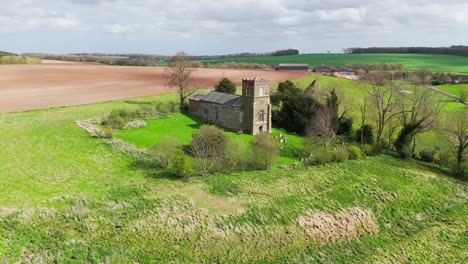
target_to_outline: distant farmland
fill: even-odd
[[[347,64],[365,64],[388,63],[400,63],[404,64],[406,69],[411,70],[424,68],[438,71],[468,74],[468,57],[445,55],[407,54],[306,54],[302,55],[282,56],[251,57],[204,60],[202,62],[213,64],[217,63],[233,61],[238,62],[257,63],[268,64],[291,63],[307,63],[312,68],[324,64],[338,66],[343,66]]]

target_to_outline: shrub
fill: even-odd
[[[236,86],[231,80],[227,78],[223,78],[216,86],[215,84],[215,91],[220,92],[235,94],[236,92]]]
[[[362,125],[361,128],[356,131],[356,141],[361,143],[362,144],[374,144],[375,140],[374,139],[373,128],[369,125]]]
[[[112,112],[108,118],[106,123],[109,128],[123,128],[127,122],[127,120],[120,116],[117,111],[112,111]]]
[[[333,151],[333,161],[340,162],[341,162],[345,161],[349,159],[349,154],[347,150],[348,149],[342,148],[338,148],[337,150]]]
[[[423,150],[421,151],[420,151],[419,155],[422,161],[427,162],[434,162],[435,160],[435,151],[429,150]]]
[[[261,133],[263,134],[256,135],[253,140],[250,144],[251,145],[253,162],[254,167],[259,169],[266,170],[270,169],[276,162],[279,156],[280,147],[277,141],[272,138],[266,133]]]
[[[169,165],[173,156],[180,150],[181,150],[181,146],[177,140],[177,139],[171,136],[166,136],[159,142],[154,145],[150,150],[153,155],[158,162],[158,165],[162,168],[167,168]]]
[[[247,165],[250,160],[247,147],[244,141],[230,141],[227,146],[224,153],[223,164],[226,169],[230,172],[237,170],[244,172],[247,167]]]
[[[374,149],[375,149],[373,145],[368,144],[364,144],[362,145],[361,146],[361,150],[363,155],[367,156],[371,156],[375,154]]]
[[[203,125],[193,134],[190,148],[192,155],[196,158],[198,169],[202,175],[206,175],[207,172],[218,167],[223,159],[224,154],[227,146],[229,142],[229,137],[220,129],[214,126]]]
[[[347,147],[347,150],[349,154],[349,159],[358,159],[362,158],[362,153],[360,148],[352,145]]]
[[[333,153],[328,150],[325,148],[321,148],[314,156],[315,160],[315,164],[319,164],[318,165],[329,163],[333,161],[334,157]]]
[[[176,152],[171,159],[172,159],[172,168],[177,176],[181,177],[186,180],[190,179],[189,178],[193,173],[192,161],[190,157],[183,152],[183,151],[179,149]]]

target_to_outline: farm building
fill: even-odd
[[[300,71],[308,71],[309,69],[309,65],[307,64],[297,64],[281,63],[283,64],[279,64],[278,69],[279,70]]]
[[[341,67],[335,67],[327,66],[323,64],[320,65],[320,66],[313,69],[313,73],[314,72],[325,74],[331,74],[335,73],[343,75],[356,75],[357,71],[351,68]]]
[[[242,80],[242,95],[238,95],[219,92],[211,92],[207,94],[196,94],[189,99],[189,110],[190,114],[212,124],[235,131],[240,131],[255,135],[264,132],[271,132],[271,110],[269,90],[269,81],[265,79],[254,77],[256,78]]]

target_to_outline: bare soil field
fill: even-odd
[[[57,63],[53,61],[48,61],[41,65],[0,65],[0,112],[22,111],[53,107],[74,105],[123,99],[172,92],[176,91],[176,88],[168,86],[165,77],[166,68],[157,67],[137,67],[111,66],[92,64],[68,63]],[[273,83],[290,79],[295,79],[308,76],[308,72],[295,72],[264,70],[245,70],[211,69],[202,68],[194,72],[195,85],[200,88],[212,87],[223,77],[230,78],[239,86],[242,78],[260,77],[267,78]]]

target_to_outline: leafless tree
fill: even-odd
[[[383,133],[387,125],[391,119],[400,114],[396,106],[396,97],[401,89],[401,84],[398,82],[391,81],[383,74],[368,74],[364,80],[368,83],[363,85],[365,86],[367,97],[365,101],[366,105],[365,108],[366,112],[369,111],[369,118],[374,121],[376,129],[376,142],[378,146],[382,144]]]
[[[462,169],[462,165],[466,158],[468,145],[468,113],[461,111],[460,112],[452,113],[448,116],[447,116],[443,125],[443,130],[447,135],[451,142],[455,144],[456,148],[455,155],[456,157],[457,167]],[[463,171],[457,171],[462,172]]]
[[[359,107],[359,108],[361,115],[361,128],[365,125],[366,125],[367,119],[367,115],[368,107],[369,103],[368,96],[364,96],[362,103]],[[365,129],[360,129],[361,133],[360,134],[360,143],[363,144],[364,144],[364,130]]]
[[[324,146],[328,149],[332,141],[335,137],[335,132],[334,111],[331,107],[325,106],[321,106],[316,112],[312,122],[310,124],[307,129],[307,135],[314,136],[322,138]]]
[[[190,146],[191,154],[195,157],[197,166],[200,172],[204,177],[208,172],[217,168],[221,163],[224,157],[225,151],[229,142],[229,137],[220,129],[214,126],[210,126],[204,125],[195,132],[192,137],[192,141]]]
[[[179,97],[181,105],[183,105],[186,99],[192,95],[196,91],[194,86],[194,82],[192,76],[193,72],[197,70],[196,64],[190,63],[190,62],[186,53],[181,52],[172,57],[172,58],[167,71],[166,77],[170,86],[173,86],[178,88]]]
[[[430,130],[435,129],[438,123],[439,115],[443,105],[443,101],[440,95],[418,84],[408,85],[407,89],[399,93],[397,100],[397,105],[402,117],[401,121],[403,126],[410,124],[420,123],[420,127],[415,133],[424,132]]]

